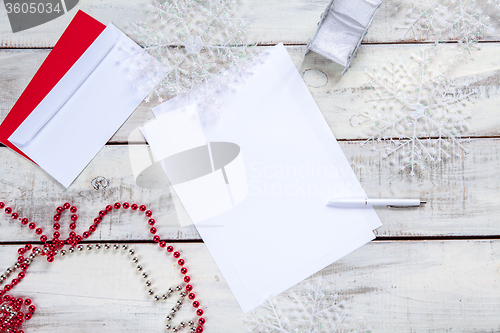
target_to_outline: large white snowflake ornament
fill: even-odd
[[[209,98],[238,78],[240,74],[245,73],[253,58],[256,48],[246,44],[247,25],[244,19],[237,17],[238,0],[153,0],[148,18],[136,25],[136,32],[140,43],[155,59],[159,60],[159,64],[152,64],[148,69],[151,73],[166,72],[166,76],[154,93],[159,100],[190,92],[194,88],[201,89],[203,97]],[[230,70],[231,75],[223,74]],[[205,86],[209,81],[210,87]]]
[[[432,57],[427,57],[425,51],[421,51],[419,55],[414,55],[409,64],[399,63],[389,63],[380,70],[366,71],[370,79],[367,89],[368,97],[364,100],[373,106],[351,119],[351,125],[357,126],[363,123],[371,123],[370,133],[364,134],[368,139],[360,144],[363,146],[371,145],[371,149],[375,150],[382,144],[384,151],[383,158],[392,157],[391,163],[397,164],[396,152],[402,157],[400,166],[401,170],[408,170],[411,175],[415,175],[417,171],[425,168],[428,163],[437,162],[458,157],[467,152],[462,135],[469,126],[467,120],[470,116],[467,111],[467,107],[473,103],[479,92],[478,88],[471,87],[466,84],[462,84],[435,69],[431,69]]]
[[[323,284],[321,279],[315,279],[315,280],[297,285],[291,290],[282,294],[275,298],[270,300],[265,304],[254,310],[247,316],[246,321],[253,326],[250,332],[267,333],[355,333],[368,332],[363,328],[364,322],[360,320],[353,322],[347,322],[347,312],[344,308],[344,304],[337,293],[333,292],[328,284]]]
[[[402,39],[412,38],[419,41],[434,41],[437,43],[447,41],[457,41],[468,48],[479,41],[489,27],[490,17],[486,15],[481,7],[485,1],[483,0],[409,0],[395,6],[395,10],[406,10],[407,16],[404,24],[395,28],[402,30]],[[401,0],[392,0],[399,3]],[[489,0],[493,2],[498,0]]]

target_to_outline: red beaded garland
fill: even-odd
[[[25,320],[30,320],[34,311],[27,310],[28,313],[24,314],[25,310],[22,309],[24,303],[22,298],[16,298],[4,295],[0,303],[1,307],[2,305],[3,312],[0,312],[1,317],[0,318],[0,331],[5,331],[13,333],[24,333],[24,331],[18,329]],[[1,289],[0,294],[2,296],[5,292]],[[31,304],[31,300],[29,303]]]
[[[152,211],[147,209],[145,205],[130,204],[126,203],[121,204],[117,202],[113,206],[107,205],[105,209],[99,212],[99,217],[94,220],[94,224],[89,227],[89,231],[85,231],[81,236],[71,231],[67,240],[59,240],[60,234],[58,231],[54,231],[52,240],[48,242],[48,237],[43,234],[42,228],[37,228],[35,223],[31,222],[26,218],[21,219],[17,213],[12,213],[12,208],[8,207],[5,208],[5,214],[11,214],[12,219],[18,219],[24,225],[28,225],[29,229],[34,230],[37,235],[41,235],[39,240],[44,244],[41,250],[28,244],[18,249],[19,256],[18,260],[20,272],[18,273],[17,278],[13,278],[10,284],[6,284],[4,288],[0,290],[0,297],[4,295],[8,302],[15,304],[12,308],[19,312],[19,317],[15,317],[9,322],[19,327],[24,320],[30,320],[35,309],[30,300],[26,300],[11,298],[5,294],[18,284],[25,278],[25,273],[31,261],[24,258],[23,254],[31,250],[34,255],[45,255],[48,262],[53,262],[58,248],[62,248],[67,244],[75,246],[84,238],[89,238],[91,233],[95,232],[103,217],[114,208],[118,209],[122,207],[125,209],[140,210],[149,218],[148,223],[150,226],[154,226],[156,222],[152,217]],[[57,207],[53,220],[54,220],[53,229],[58,230],[62,227],[59,222],[61,218],[61,214],[68,209],[72,213],[71,218],[72,223],[68,224],[71,230],[75,230],[78,217],[76,214],[77,208],[66,203],[61,207]],[[160,237],[156,234],[158,230],[154,227],[150,227],[150,233],[154,234],[153,240],[163,248],[166,247],[168,252],[173,252],[173,257],[177,259],[180,257],[180,252],[174,250],[173,246],[166,246],[166,241],[160,241]],[[21,330],[17,330],[13,327],[8,327],[0,323],[0,331],[7,330],[13,333],[25,333]],[[24,314],[20,311],[23,304],[29,307],[29,313]],[[194,289],[189,283],[185,288],[186,292],[190,292]],[[185,275],[188,271],[186,267],[181,267],[180,272]],[[189,293],[188,298],[192,301],[196,297],[194,293]],[[180,259],[176,262],[181,266],[185,265],[184,259]],[[203,328],[199,325],[195,331],[199,333],[203,332]],[[191,278],[186,275],[183,279],[186,283],[190,282]],[[193,307],[198,308],[201,304],[194,300]],[[195,312],[199,316],[203,315],[203,310],[199,309]],[[198,322],[202,326],[206,319],[200,318]],[[5,204],[0,201],[0,208],[4,208]]]

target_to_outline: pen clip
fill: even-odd
[[[415,206],[401,206],[389,205],[385,206],[391,208],[397,208],[395,209],[402,208],[415,208],[420,207],[428,202],[424,201],[421,201],[420,204],[421,205]]]

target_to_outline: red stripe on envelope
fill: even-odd
[[[7,140],[12,134],[23,122],[75,63],[101,33],[107,27],[82,11],[78,11],[73,19],[43,63],[38,70],[12,109],[0,126],[0,142],[27,158],[20,150]]]

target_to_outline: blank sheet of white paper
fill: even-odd
[[[342,208],[326,206],[327,199],[332,197],[365,198],[365,194],[342,151],[284,47],[279,45],[272,49],[264,63],[257,65],[252,76],[235,89],[220,96],[222,106],[218,118],[202,121],[206,142],[229,142],[237,144],[240,148],[245,170],[248,191],[245,198],[239,204],[220,214],[195,224],[199,232],[244,312],[254,308],[358,248],[374,238],[373,230],[382,224],[372,208]],[[189,208],[197,200],[196,195],[177,194],[190,214]],[[159,120],[165,113],[161,107],[153,110]],[[240,180],[239,175],[237,179],[228,178],[229,183]]]

